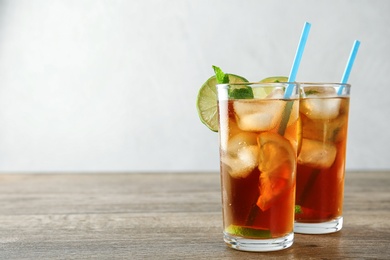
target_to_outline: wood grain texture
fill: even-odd
[[[343,230],[337,233],[328,235],[295,235],[295,244],[290,248],[282,251],[266,253],[254,253],[240,252],[226,247],[222,239],[222,224],[219,173],[144,173],[120,174],[116,173],[82,174],[0,174],[0,259],[257,259],[263,257],[274,259],[390,259],[390,172],[348,172],[346,180]]]

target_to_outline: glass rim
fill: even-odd
[[[216,84],[216,87],[220,87],[235,86],[246,86],[253,87],[257,86],[262,87],[260,86],[273,87],[271,86],[278,87],[282,87],[286,85],[293,85],[298,86],[301,84],[298,82],[237,82],[233,83],[222,83]]]
[[[331,82],[298,82],[301,88],[302,87],[306,87],[311,86],[309,87],[316,86],[320,87],[323,86],[340,86],[351,87],[351,84],[349,83]]]
[[[271,86],[276,85],[274,86],[290,84],[297,85],[302,86],[300,85],[304,85],[327,86],[331,86],[329,85],[336,86],[347,86],[351,87],[350,83],[330,82],[319,82],[307,81],[302,82],[298,81],[293,81],[295,82],[244,82],[226,83],[222,83],[216,84],[217,88],[219,86],[226,86],[231,85],[240,86],[257,85],[261,86],[262,85],[267,86]]]

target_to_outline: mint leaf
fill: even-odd
[[[227,74],[226,74],[218,67],[213,65],[212,67],[213,67],[217,81],[218,84],[222,84],[229,83],[229,79]]]
[[[303,213],[302,209],[300,205],[295,205],[295,214],[299,214]]]
[[[234,89],[229,93],[229,97],[231,98],[238,99],[252,99],[254,97],[253,93],[252,88],[248,87],[243,87],[245,88],[240,88]]]
[[[320,93],[318,92],[320,91],[312,90],[307,90],[307,92],[306,90],[304,94],[307,95],[305,96],[316,94]]]
[[[230,98],[239,99],[250,99],[254,97],[252,89],[249,87],[244,87],[242,88],[238,88],[234,89],[229,92],[229,96]],[[218,67],[213,65],[212,67],[214,70],[216,78],[218,84],[225,84],[229,83],[229,78],[228,74],[226,74]]]

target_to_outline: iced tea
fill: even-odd
[[[302,94],[300,105],[300,118],[302,126],[302,140],[298,156],[297,175],[295,227],[295,232],[302,233],[311,233],[318,234],[335,232],[342,228],[342,219],[344,184],[346,150],[349,104],[349,96],[350,86],[338,84],[307,84],[301,83]],[[340,96],[338,92],[338,88],[343,88],[343,92]]]
[[[230,246],[239,250],[256,251],[271,251],[286,248],[292,244],[293,239],[295,184],[296,163],[298,143],[298,134],[300,127],[298,114],[299,108],[298,91],[289,99],[284,99],[283,95],[286,84],[282,83],[270,83],[267,84],[218,85],[218,97],[221,183],[225,242]],[[235,89],[244,89],[249,87],[253,93],[253,99],[240,95],[231,97]]]

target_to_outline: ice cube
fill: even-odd
[[[303,137],[301,149],[298,158],[298,163],[300,164],[319,169],[323,169],[331,167],[336,157],[337,150],[333,143],[327,143],[309,139]]]
[[[324,120],[324,119],[328,120],[336,118],[339,114],[340,104],[341,100],[338,98],[312,98],[308,99],[303,99],[301,103],[301,106],[300,111],[304,114],[311,119],[320,119]]]
[[[225,164],[228,168],[229,174],[234,178],[245,178],[257,167],[258,163],[258,149],[257,145],[251,145],[247,146],[242,146],[237,152],[236,156],[229,154],[223,154],[221,157],[221,162]]]
[[[337,142],[344,138],[345,138],[346,124],[346,120],[344,116],[340,116],[334,119],[330,120],[312,120],[304,116],[301,117],[302,123],[302,129],[303,137],[309,139],[321,141],[333,142]]]
[[[325,85],[320,87],[316,86],[305,86],[303,89],[303,94],[301,94],[305,97],[338,97],[336,89],[332,86],[327,86]]]
[[[249,101],[234,101],[234,110],[239,128],[245,131],[267,131],[273,129],[280,121],[283,110],[284,105],[283,101],[274,100],[270,101],[266,100],[253,100]]]
[[[283,89],[277,88],[273,89],[272,88],[271,94],[270,92],[267,96],[268,99],[282,99],[284,97],[284,93]]]
[[[331,121],[328,127],[328,133],[329,131],[328,140],[333,142],[336,143],[341,141],[345,141],[347,136],[347,119],[343,116],[341,117],[339,117],[335,120]]]
[[[233,136],[232,136],[228,142],[227,152],[231,155],[236,157],[238,153],[241,148],[248,146],[253,145],[257,146],[257,138],[258,134],[250,132],[241,132],[237,134]]]

